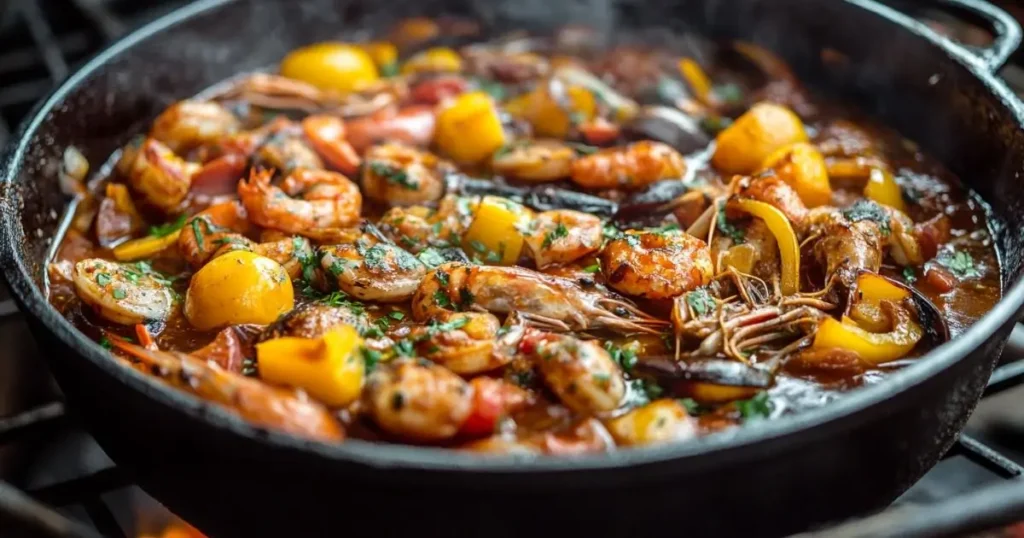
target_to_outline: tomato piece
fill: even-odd
[[[433,137],[436,121],[433,107],[428,105],[411,105],[398,110],[391,108],[386,108],[368,116],[355,119],[347,122],[347,140],[357,152],[362,153],[375,144],[385,141],[399,142],[419,147],[427,147]]]
[[[410,97],[412,101],[419,103],[434,105],[438,104],[447,99],[463,93],[468,90],[468,84],[465,79],[457,76],[440,76],[417,84],[411,91]]]
[[[244,174],[247,160],[245,156],[233,153],[228,153],[205,164],[197,173],[192,176],[191,191],[194,193],[214,196],[232,194],[236,191],[237,184]]]
[[[463,434],[474,436],[491,434],[494,430],[505,411],[505,399],[502,388],[502,382],[488,378],[478,378],[471,381],[474,387],[473,406],[472,410],[460,429]]]
[[[925,283],[940,293],[947,293],[953,290],[957,280],[955,276],[942,268],[933,266],[928,268],[925,274]]]
[[[584,140],[589,144],[597,145],[601,146],[611,144],[620,136],[621,130],[619,126],[602,118],[594,118],[596,119],[580,124],[578,128]]]

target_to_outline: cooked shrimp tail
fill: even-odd
[[[130,343],[114,334],[108,332],[107,337],[114,347],[147,365],[155,374],[174,386],[229,408],[245,418],[259,425],[277,428],[290,433],[328,441],[340,441],[345,437],[341,426],[325,407],[291,390],[270,386],[260,381],[227,371],[212,363],[200,360],[183,353],[152,350]]]

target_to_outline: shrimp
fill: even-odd
[[[302,120],[302,126],[303,132],[314,149],[328,164],[331,168],[345,174],[356,174],[361,161],[355,150],[345,139],[346,134],[344,122],[340,118],[326,115],[311,115]]]
[[[324,168],[324,163],[316,151],[310,148],[294,128],[294,125],[276,131],[263,139],[255,153],[257,166],[279,170],[286,175],[297,169],[308,169],[315,170]]]
[[[154,276],[137,270],[134,265],[121,264],[97,258],[79,261],[74,267],[72,277],[77,295],[106,320],[123,325],[132,325],[157,320],[164,320],[170,316],[176,304],[175,297],[168,285]]]
[[[516,310],[532,325],[563,331],[578,331],[604,328],[628,333],[637,332],[654,333],[666,323],[642,312],[632,304],[602,292],[584,290],[572,280],[548,275],[520,267],[483,266],[449,263],[439,267],[423,278],[413,297],[411,306],[414,319],[424,321],[453,310],[480,309],[494,313],[510,313]]]
[[[738,194],[743,197],[750,198],[766,203],[780,210],[787,218],[798,233],[805,229],[808,209],[794,189],[782,179],[773,174],[748,178],[744,178],[740,181]],[[727,211],[728,216],[734,216],[731,211]]]
[[[379,203],[394,206],[404,206],[435,202],[443,196],[445,189],[445,174],[455,169],[452,165],[440,159],[431,153],[400,144],[387,143],[372,147],[366,154],[366,164],[363,168],[361,178],[362,189],[367,198]]]
[[[288,336],[312,339],[319,338],[328,331],[340,325],[350,325],[361,331],[367,329],[370,324],[364,312],[353,304],[344,304],[340,306],[332,306],[316,303],[306,303],[295,308],[264,329],[259,337],[259,341],[263,341]]]
[[[318,240],[328,240],[341,234],[341,229],[351,226],[359,222],[362,200],[358,187],[342,174],[322,170],[297,169],[287,176],[279,187],[270,184],[272,173],[268,170],[253,170],[248,180],[240,180],[238,187],[238,195],[251,220],[261,226]]]
[[[576,159],[571,166],[571,180],[582,187],[590,189],[621,189],[634,190],[643,188],[652,183],[667,179],[682,179],[686,170],[686,164],[682,155],[666,144],[650,141],[640,141],[625,147],[604,149],[594,154]]]
[[[525,238],[525,243],[538,268],[543,269],[551,264],[570,263],[596,252],[600,249],[603,239],[603,223],[598,217],[574,210],[553,210],[540,213],[532,220]]]
[[[494,370],[511,362],[515,356],[518,343],[525,333],[525,322],[514,312],[503,327],[495,315],[485,312],[472,312],[460,313],[448,312],[431,319],[427,325],[414,328],[409,336],[417,345],[417,350],[424,357],[449,369],[457,374],[474,375]]]
[[[157,376],[176,387],[223,406],[257,425],[279,429],[288,433],[326,441],[340,441],[344,439],[344,431],[339,423],[322,404],[309,399],[300,391],[275,387],[223,369],[213,363],[183,353],[151,350],[129,343],[117,337],[110,336],[110,340],[116,348],[140,360]]]
[[[582,340],[570,335],[561,335],[546,333],[536,333],[527,336],[520,347],[533,360],[545,383],[567,407],[579,413],[590,414],[611,411],[617,408],[625,395],[626,387],[623,372],[597,340]]]
[[[653,299],[666,299],[674,297],[708,283],[715,274],[709,249],[703,241],[679,230],[649,231],[630,230],[607,244],[600,255],[602,272],[609,286],[623,294]]]
[[[170,213],[178,209],[188,196],[193,177],[203,168],[199,164],[186,161],[178,156],[168,147],[154,138],[147,138],[138,149],[127,147],[118,166],[119,170],[126,175],[129,183],[145,202],[165,212]]]
[[[809,217],[810,235],[821,235],[820,239],[814,242],[813,251],[816,259],[826,267],[826,282],[836,275],[845,286],[852,286],[862,269],[877,273],[880,268],[883,252],[883,233],[877,221],[866,219],[850,220],[843,211],[833,207],[822,207],[811,210]],[[878,216],[884,219],[884,213],[879,212]]]
[[[252,230],[244,208],[236,200],[211,206],[186,220],[178,239],[178,249],[184,259],[192,266],[196,268],[200,267],[210,260],[223,247],[233,245],[249,247],[254,243],[245,236]]]
[[[479,452],[561,455],[574,455],[607,451],[615,447],[614,441],[600,421],[593,418],[586,418],[563,426],[554,431],[537,432],[529,434],[520,439],[515,439],[506,434],[499,434],[463,445],[461,449]]]
[[[214,142],[223,137],[232,135],[240,129],[240,123],[236,117],[220,104],[204,101],[185,100],[176,103],[164,110],[154,121],[149,133],[150,137],[166,145],[171,151],[181,154],[185,151],[196,147]]]
[[[369,417],[383,430],[398,437],[420,441],[439,441],[455,436],[472,411],[473,392],[469,383],[450,371],[427,360],[402,359],[378,365],[369,378],[363,393],[362,402]]]
[[[842,210],[835,208],[823,208],[812,210],[810,219],[811,225],[810,234],[823,236],[814,245],[814,252],[817,259],[826,266],[826,276],[838,275],[842,284],[851,285],[862,269],[878,273],[886,248],[896,263],[902,266],[913,266],[922,264],[929,255],[934,256],[937,238],[944,236],[942,230],[948,230],[948,221],[942,220],[918,226],[905,214],[895,209],[865,200],[861,200]]]
[[[479,198],[467,198],[448,195],[441,199],[437,210],[425,206],[393,207],[382,216],[379,222],[380,231],[390,239],[412,253],[418,253],[429,247],[442,248],[460,244],[462,236],[472,221],[475,207],[479,202]]]
[[[321,263],[323,270],[335,278],[339,288],[346,293],[359,299],[382,302],[400,302],[409,299],[417,289],[426,272],[426,267],[416,257],[395,245],[381,240],[369,234],[365,234],[352,241],[322,247]]]
[[[398,142],[417,147],[425,147],[429,145],[435,132],[436,120],[434,106],[424,105],[409,105],[399,109],[395,107],[385,107],[373,113],[346,122],[347,140],[358,152],[364,152],[373,145],[386,141]]]
[[[535,182],[549,182],[569,177],[572,169],[572,164],[576,157],[576,151],[563,142],[552,140],[542,140],[533,142],[515,143],[506,150],[495,151],[491,164],[493,170],[500,175],[524,181]]]

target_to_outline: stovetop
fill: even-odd
[[[0,379],[0,536],[102,536],[115,537],[157,535],[171,523],[180,524],[175,517],[131,482],[66,412],[24,325],[24,321],[0,285]],[[1024,413],[1016,404],[1024,394],[1024,362],[1002,366],[995,374],[985,397],[961,438],[944,459],[895,503],[894,509],[835,528],[829,536],[891,535],[897,527],[906,534],[949,536],[995,528],[1004,529],[987,535],[1024,535],[1024,528],[1005,528],[1014,519],[1024,519],[1024,500],[984,487],[1016,480],[1024,471]],[[111,40],[142,23],[188,2],[180,0],[138,2],[131,0],[0,0],[0,147],[36,101],[81,62]],[[1024,53],[1002,72],[1002,76],[1024,97]],[[984,33],[944,21],[947,30],[966,41],[984,40]],[[30,515],[30,521],[5,520],[5,507]],[[927,511],[927,517],[913,511],[917,506]],[[932,525],[926,533],[914,524]]]

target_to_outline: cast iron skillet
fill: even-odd
[[[991,24],[999,36],[991,49],[975,55],[902,15],[871,0],[668,1],[651,5],[640,1],[448,0],[393,2],[310,0],[303,3],[208,0],[174,13],[121,40],[87,64],[37,107],[5,161],[0,234],[4,272],[67,398],[111,457],[170,509],[215,536],[248,535],[304,536],[348,533],[511,536],[539,532],[570,531],[581,535],[673,533],[690,535],[779,534],[883,506],[921,476],[949,447],[976,403],[1024,299],[1021,268],[1024,245],[1024,197],[1020,176],[1024,166],[1024,108],[992,74],[1020,42],[1020,29],[1010,17],[981,1],[946,0]],[[117,364],[49,307],[39,288],[46,256],[66,202],[56,185],[61,153],[73,143],[95,166],[168,105],[238,72],[273,64],[291,48],[357,29],[384,26],[403,14],[472,14],[494,28],[554,26],[573,20],[617,32],[657,27],[756,41],[782,54],[805,81],[879,117],[940,159],[991,204],[994,237],[1005,268],[1005,299],[967,332],[881,384],[864,388],[820,410],[680,444],[569,459],[484,458],[450,451],[359,442],[327,445],[264,430]]]

